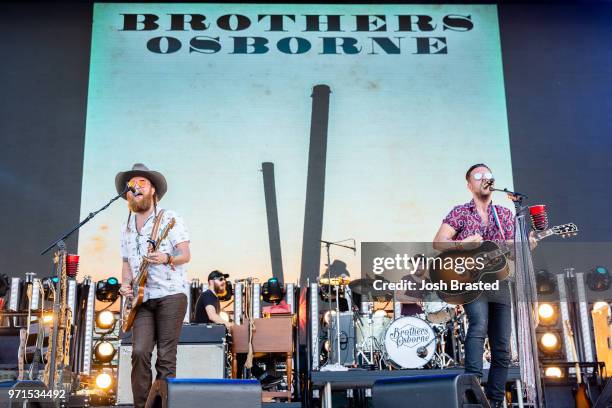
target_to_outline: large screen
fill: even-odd
[[[85,146],[81,212],[82,217],[115,195],[114,176],[139,161],[166,176],[169,191],[159,204],[182,215],[189,230],[192,255],[188,276],[203,278],[211,270],[220,269],[236,278],[272,276],[262,162],[273,163],[282,262],[286,282],[298,282],[301,267],[314,86],[330,87],[326,136],[322,240],[335,241],[353,237],[357,244],[357,254],[345,248],[332,247],[330,257],[344,261],[352,277],[360,276],[359,242],[376,241],[431,241],[447,211],[471,198],[464,177],[467,167],[483,161],[491,167],[500,186],[513,187],[497,10],[495,5],[387,5],[125,4],[95,4]],[[129,213],[125,201],[119,200],[79,232],[80,270],[96,279],[121,275],[120,233]],[[324,249],[319,261],[323,272],[327,259]]]

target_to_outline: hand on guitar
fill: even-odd
[[[123,283],[120,288],[119,291],[122,296],[127,297],[132,297],[133,295],[133,290],[131,284],[127,283]]]
[[[145,259],[151,264],[164,264],[168,263],[169,259],[168,258],[168,254],[161,252],[158,251],[150,253],[143,257]]]
[[[465,250],[469,250],[473,249],[478,248],[483,241],[482,235],[478,234],[474,234],[467,237],[461,241],[460,248]]]
[[[534,231],[531,231],[529,237],[529,242],[531,251],[532,250],[538,245],[538,241],[536,237],[536,235]]]

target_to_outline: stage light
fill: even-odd
[[[552,304],[548,303],[541,303],[538,307],[538,314],[540,321],[540,325],[551,325],[555,324],[557,320],[558,314],[555,308]]]
[[[542,269],[536,273],[536,285],[538,294],[550,294],[554,293],[556,288],[556,284],[555,279],[553,275],[547,271]]]
[[[112,302],[116,301],[119,296],[119,290],[121,285],[116,278],[112,277],[107,279],[96,282],[96,297],[98,301],[105,302]]]
[[[610,287],[610,276],[609,272],[607,268],[603,266],[597,266],[587,273],[587,284],[592,291],[607,291]]]
[[[333,311],[326,311],[323,316],[323,322],[325,326],[329,326],[330,325],[333,318],[335,317],[336,311],[332,310]]]
[[[42,317],[43,324],[46,325],[50,325],[53,321],[53,314],[51,313],[47,313],[49,314],[44,314]]]
[[[561,369],[558,367],[547,367],[545,370],[545,377],[554,378],[559,378],[563,377],[563,373]]]
[[[116,349],[110,342],[106,341],[99,341],[94,347],[94,353],[96,360],[100,363],[107,363],[111,361],[114,357],[116,353]]]
[[[545,332],[541,337],[539,343],[543,352],[550,353],[555,353],[560,349],[561,345],[559,337],[557,334],[550,332]]]
[[[263,284],[262,289],[262,296],[265,301],[269,303],[278,304],[283,300],[284,294],[284,290],[278,279],[273,277],[269,279],[266,283]]]
[[[383,317],[387,316],[387,312],[384,310],[380,309],[380,310],[375,311],[373,315],[375,317]]]
[[[116,322],[114,314],[110,311],[106,310],[97,314],[96,319],[96,324],[98,328],[105,330],[112,330]]]
[[[229,314],[227,312],[223,311],[222,310],[219,314],[220,318],[227,322],[231,321],[230,320]]]
[[[96,376],[95,383],[97,387],[103,390],[108,390],[111,386],[113,382],[112,377],[111,375],[105,372],[101,373]]]
[[[608,302],[603,301],[599,301],[593,304],[593,310],[597,310],[609,307],[610,306]]]

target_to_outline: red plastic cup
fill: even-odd
[[[546,205],[532,205],[534,206],[530,206],[529,209],[531,216],[537,216],[542,214],[546,215]]]
[[[79,255],[73,254],[67,254],[66,257],[66,271],[68,276],[72,278],[76,277],[78,270],[79,259]]]
[[[544,230],[548,227],[548,222],[546,209],[546,205],[536,205],[528,207],[529,209],[533,224],[534,228],[539,231]]]

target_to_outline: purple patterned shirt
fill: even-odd
[[[503,237],[494,216],[493,205],[489,203],[488,210],[488,224],[484,225],[475,205],[473,198],[471,201],[465,204],[454,207],[444,219],[442,222],[451,226],[457,233],[453,240],[462,240],[471,235],[476,234],[480,234],[484,240],[498,242],[514,239],[514,214],[507,208],[499,205],[495,205],[500,224],[503,229]]]

